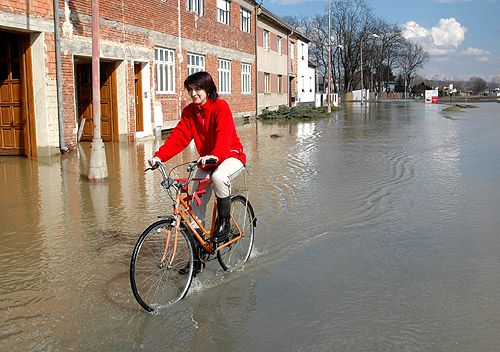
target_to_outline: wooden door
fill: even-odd
[[[104,142],[111,142],[114,140],[115,118],[115,109],[113,89],[114,89],[113,80],[114,63],[110,63],[100,62],[100,101],[101,123],[101,137]],[[92,70],[91,63],[77,63],[76,67],[77,79],[77,92],[78,106],[79,124],[84,122],[84,125],[81,140],[86,141],[92,141],[94,129],[93,127],[92,104]]]
[[[24,36],[8,33],[0,33],[0,155],[27,155],[26,147],[28,143],[27,138],[27,111],[26,106],[27,102],[23,101],[26,97],[25,85],[23,81],[24,59]]]
[[[135,104],[136,118],[136,131],[144,131],[143,118],[143,110],[142,87],[142,76],[141,72],[142,66],[141,64],[134,64],[135,82],[135,100],[136,106]]]

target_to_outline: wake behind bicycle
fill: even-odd
[[[148,226],[139,238],[133,250],[130,267],[130,278],[132,290],[137,301],[146,310],[150,312],[162,309],[184,298],[189,290],[193,278],[200,273],[206,262],[215,257],[225,271],[238,270],[249,259],[253,245],[256,220],[253,209],[248,199],[248,188],[245,193],[236,191],[231,196],[230,231],[227,241],[215,244],[212,240],[216,226],[217,206],[213,207],[211,221],[206,223],[196,217],[191,208],[192,202],[200,203],[200,199],[207,191],[207,186],[211,179],[194,179],[197,162],[193,161],[175,166],[167,173],[162,163],[157,163],[152,167],[148,167],[145,171],[159,170],[162,176],[161,185],[173,202],[173,212]],[[187,177],[179,178],[172,178],[173,171],[186,166]],[[193,189],[195,181],[198,186]]]

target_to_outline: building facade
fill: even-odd
[[[258,83],[257,88],[257,109],[259,114],[264,109],[276,110],[281,105],[289,105],[289,86],[288,82],[289,66],[289,42],[288,38],[291,30],[288,26],[263,7],[259,7],[257,14],[257,79]]]
[[[292,107],[300,103],[315,103],[315,65],[309,63],[308,50],[309,39],[293,29],[263,7],[259,7],[257,11],[257,82],[257,110],[259,114],[263,109],[276,110],[282,105]]]
[[[131,141],[154,134],[157,130],[173,127],[179,119],[182,108],[191,101],[183,87],[183,82],[189,73],[205,70],[212,74],[219,90],[220,97],[228,101],[235,117],[256,116],[256,29],[255,2],[248,0],[188,0],[177,2],[157,0],[145,2],[108,0],[100,2],[100,29],[101,133],[104,142]],[[60,0],[58,9],[54,9],[52,0],[40,0],[35,3],[11,0],[0,3],[0,108],[1,120],[0,155],[23,155],[30,156],[58,154],[62,148],[74,149],[79,141],[91,140],[93,136],[91,67],[92,47],[92,32],[91,1],[77,0]],[[60,54],[62,106],[58,105],[58,91],[56,63],[56,42],[60,45]],[[60,14],[55,22],[55,12]]]
[[[312,104],[315,102],[316,88],[316,84],[315,71],[316,67],[314,63],[310,62],[308,52],[308,46],[309,40],[299,33],[295,32],[292,35],[293,41],[296,48],[294,57],[296,70],[296,85],[294,85],[295,104]]]

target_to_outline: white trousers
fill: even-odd
[[[244,170],[244,166],[242,162],[235,158],[228,158],[221,163],[213,172],[208,172],[198,168],[194,178],[210,178],[211,182],[205,188],[207,192],[200,197],[201,203],[199,206],[194,200],[191,201],[191,205],[193,212],[200,221],[204,222],[206,209],[211,197],[212,188],[218,198],[225,198],[231,195],[231,181],[237,177]],[[193,190],[197,190],[199,182],[196,180],[193,184]]]

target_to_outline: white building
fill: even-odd
[[[315,89],[316,85],[315,78],[315,73],[316,65],[315,65],[309,61],[308,48],[309,40],[300,35],[297,35],[297,78],[298,80],[296,88],[297,90],[295,95],[297,104],[301,104],[310,103],[314,104],[315,100]]]

